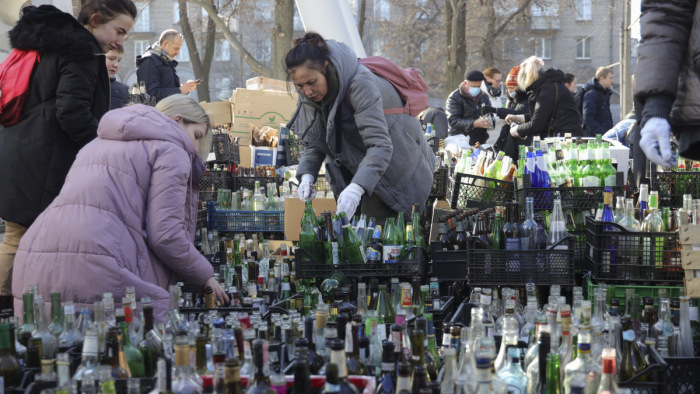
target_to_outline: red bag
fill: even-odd
[[[29,86],[33,70],[35,66],[40,60],[40,53],[34,50],[23,50],[13,49],[5,60],[0,65],[0,125],[7,127],[16,124],[21,120],[24,107],[29,91]]]
[[[429,88],[418,69],[413,67],[404,69],[388,59],[380,56],[372,56],[366,58],[358,59],[358,63],[365,66],[373,73],[391,83],[395,88],[399,94],[402,100],[406,103],[404,107],[384,110],[385,115],[406,113],[412,116],[416,116],[425,109],[429,107],[427,92]],[[349,98],[349,90],[345,101],[351,109],[352,108]]]

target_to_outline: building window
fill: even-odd
[[[190,56],[187,45],[186,41],[183,38],[182,46],[178,56],[175,57],[175,60],[179,62],[189,62],[190,60]]]
[[[578,21],[591,21],[591,0],[576,0],[576,12]]]
[[[138,15],[133,28],[134,32],[150,32],[150,2],[135,2],[138,11]]]
[[[258,61],[264,63],[269,64],[271,60],[271,41],[262,41],[257,43],[255,56]]]
[[[217,40],[215,47],[215,61],[230,61],[230,46],[228,40],[224,39],[219,39],[221,40]]]
[[[374,4],[374,13],[375,19],[380,20],[388,20],[390,15],[390,6],[387,0],[377,0]]]
[[[543,0],[531,6],[531,12],[533,17],[554,17],[559,16],[559,2],[552,0]]]
[[[173,4],[173,23],[176,24],[180,22],[179,7],[179,2],[177,1],[176,0]]]
[[[585,37],[577,41],[576,50],[576,59],[591,59],[591,37]]]
[[[535,55],[543,59],[551,59],[552,51],[552,37],[544,37],[535,39]]]
[[[134,50],[135,56],[142,56],[146,51],[150,44],[147,40],[135,40],[134,43]]]

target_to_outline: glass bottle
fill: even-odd
[[[616,170],[612,164],[612,160],[610,151],[610,147],[608,143],[604,141],[602,151],[603,152],[601,172],[601,177],[603,181],[602,186],[611,187],[616,186],[617,181],[616,176]]]
[[[690,300],[688,296],[680,296],[680,321],[679,323],[681,335],[683,353],[682,354],[683,357],[694,357],[694,352],[692,331],[690,317]]]
[[[414,394],[419,394],[422,389],[428,388],[429,383],[427,373],[425,366],[419,365],[414,367],[413,373],[412,392]]]
[[[587,163],[582,172],[582,187],[600,187],[601,185],[598,169],[596,164],[595,155],[592,142],[588,142],[588,147],[586,151]]]
[[[619,373],[619,381],[628,381],[648,366],[638,347],[632,327],[631,317],[623,317],[622,322],[622,337],[623,339],[622,354]],[[637,381],[649,381],[649,376],[645,374],[639,377]]]
[[[533,250],[537,249],[537,240],[538,226],[534,219],[534,199],[531,197],[526,197],[526,217],[524,222],[522,223],[520,235],[521,245],[521,250]]]
[[[383,263],[396,263],[399,259],[402,249],[402,241],[399,236],[399,232],[394,220],[394,218],[387,218],[383,232],[382,246],[383,248],[382,259]]]
[[[508,388],[508,393],[527,393],[528,379],[520,364],[520,358],[521,352],[518,347],[508,347],[507,354],[507,360],[505,365],[498,373],[498,377],[505,382]]]
[[[664,237],[659,237],[644,236],[642,243],[642,264],[646,266],[653,266],[658,268],[663,266]],[[641,225],[641,232],[665,232],[666,230],[663,220],[658,211],[658,192],[652,191],[649,197],[649,204],[648,213]],[[651,271],[653,277],[654,271]]]
[[[403,392],[403,391],[412,392],[411,371],[411,365],[407,362],[401,362],[398,366],[398,376],[396,388],[396,393]]]
[[[348,373],[346,361],[344,340],[337,338],[331,341],[331,350],[330,363],[326,368],[327,375],[331,365],[336,365],[338,370],[338,384],[340,388],[339,392],[344,393],[355,393],[359,394],[359,390],[348,380]]]
[[[402,255],[405,259],[412,260],[416,260],[417,256],[416,249],[416,243],[414,235],[413,225],[409,223],[410,224],[406,225],[405,238]]]
[[[388,297],[386,292],[387,290],[386,285],[379,285],[379,293],[377,305],[377,309],[379,321],[379,324],[393,324],[395,320],[396,316],[393,306]]]
[[[392,343],[388,341],[384,341],[382,344],[382,351],[381,374],[377,388],[375,392],[377,394],[394,394],[397,383],[396,370],[396,364],[394,356],[394,347]]]
[[[550,220],[550,224],[548,238],[547,242],[548,246],[552,246],[557,245],[560,241],[568,236],[566,228],[566,220],[563,214],[560,198],[555,198],[553,202],[553,208]],[[563,244],[556,247],[558,249],[567,249],[569,245]]]
[[[528,384],[528,393],[541,393],[546,392],[547,368],[547,356],[550,352],[550,334],[547,325],[540,328],[538,335],[538,348],[537,356],[532,361],[527,368]]]
[[[32,338],[36,338],[41,339],[43,357],[47,357],[53,359],[58,349],[58,339],[48,328],[45,313],[44,300],[42,294],[34,294],[34,320],[36,324],[36,329]]]
[[[194,374],[189,362],[189,343],[186,335],[178,335],[175,340],[175,372],[173,376],[172,391],[176,393],[188,394],[193,393],[202,393],[203,389],[199,381],[198,377]]]
[[[349,375],[366,375],[367,369],[363,361],[359,358],[359,354],[358,350],[359,346],[359,326],[353,322],[349,322],[346,326],[346,338],[345,342],[346,362],[346,367]]]
[[[4,387],[18,387],[22,376],[22,373],[20,365],[17,359],[13,354],[11,349],[13,345],[10,340],[10,325],[5,323],[0,324],[0,375],[4,380]]]
[[[639,189],[639,195],[636,207],[640,210],[640,215],[639,220],[643,222],[646,217],[647,211],[649,207],[649,184],[640,184]]]
[[[444,368],[443,372],[441,376],[440,387],[440,392],[448,394],[454,393],[454,387],[456,378],[459,376],[459,371],[457,370],[456,357],[456,349],[452,348],[447,348],[444,352]]]
[[[131,345],[128,327],[126,323],[122,322],[120,325],[123,351],[129,366],[129,370],[132,377],[145,377],[144,362],[143,357],[140,351],[132,345]]]
[[[498,210],[495,214],[494,225],[492,231],[490,235],[490,241],[491,247],[495,250],[505,249],[505,239],[503,236],[503,228],[501,214]]]
[[[138,345],[138,350],[142,353],[144,364],[144,373],[146,377],[150,377],[154,376],[156,369],[157,358],[160,353],[160,348],[157,344],[157,340],[160,340],[158,333],[154,329],[154,314],[152,302],[150,297],[145,297],[141,299],[141,303],[143,316],[143,327],[145,335],[143,340]]]
[[[510,347],[515,347],[517,348],[519,336],[517,321],[514,316],[515,302],[513,299],[506,299],[505,311],[505,315],[503,319],[502,338],[499,352],[495,362],[495,369],[497,373],[507,364],[507,349]]]
[[[114,379],[129,378],[128,364],[120,359],[120,354],[119,329],[115,327],[111,327],[107,331],[105,343],[106,348],[99,365],[110,367],[111,374]]]
[[[482,354],[477,354],[476,359],[476,364],[475,387],[474,394],[491,393],[507,393],[507,384],[492,373],[492,361],[490,356],[487,352]]]
[[[411,299],[412,306],[412,312],[414,317],[420,316],[424,313],[425,304],[421,289],[420,290],[421,284],[421,278],[412,278],[412,301]]]
[[[668,336],[672,334],[672,325],[670,319],[670,315],[669,310],[670,300],[667,298],[662,298],[660,304],[658,316],[658,320],[650,329],[650,333],[653,338],[657,339],[664,336]]]
[[[53,333],[56,337],[60,336],[63,331],[63,313],[61,305],[61,293],[50,293],[51,303],[51,318],[48,330]]]
[[[342,223],[344,242],[348,257],[351,264],[360,264],[364,263],[365,255],[362,248],[362,242],[350,224],[346,215],[345,212],[340,212],[340,216]]]
[[[595,394],[600,381],[601,373],[601,366],[593,360],[591,356],[591,337],[589,332],[585,330],[579,333],[577,346],[578,346],[577,358],[569,364],[565,366],[564,393],[569,394],[572,389],[572,385],[575,380],[579,378],[583,378],[586,384],[585,394]]]
[[[547,355],[547,375],[546,394],[557,394],[561,393],[560,376],[560,358],[558,353],[552,352]]]
[[[311,201],[306,201],[305,207],[301,222],[301,228],[299,237],[300,241],[300,248],[307,252],[301,254],[302,261],[312,262],[313,261],[320,263],[324,262],[323,255],[320,249],[320,231],[313,206]]]
[[[64,306],[63,331],[59,337],[59,342],[61,347],[83,346],[83,334],[79,331],[77,329],[75,325],[75,311],[73,301],[67,301]]]
[[[73,378],[75,380],[81,381],[86,374],[93,376],[97,376],[98,357],[99,341],[96,328],[93,326],[89,326],[86,330],[83,344],[81,364],[79,365]]]
[[[437,349],[434,324],[433,317],[433,313],[425,313],[424,316],[426,320],[427,328],[427,351],[432,359],[435,363],[436,369],[439,371],[442,367],[441,360]]]
[[[617,392],[618,388],[617,386],[616,351],[614,348],[604,348],[602,354],[602,372],[600,382],[598,386],[597,393],[605,393],[605,392],[613,394]]]
[[[415,328],[412,332],[412,342],[411,346],[412,352],[412,365],[415,371],[416,366],[421,366],[425,369],[427,374],[428,367],[426,361],[424,341],[425,341],[425,334],[423,330]],[[431,369],[435,371],[435,365],[431,365]],[[427,375],[425,380],[430,381],[430,377]]]

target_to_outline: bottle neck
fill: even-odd
[[[347,369],[346,359],[343,350],[332,350],[330,356],[330,363],[336,364],[338,367],[338,375],[339,379],[347,379],[348,374]]]

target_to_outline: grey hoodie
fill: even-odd
[[[365,190],[365,195],[375,194],[394,211],[410,214],[412,205],[417,202],[423,211],[432,183],[432,175],[436,159],[422,134],[422,128],[418,119],[407,114],[384,115],[384,109],[401,108],[404,104],[396,90],[388,81],[376,76],[364,66],[358,65],[356,54],[347,45],[331,40],[327,40],[330,50],[330,61],[335,66],[339,83],[338,95],[330,111],[327,123],[323,124],[321,113],[308,103],[306,97],[299,94],[298,113],[291,126],[300,135],[305,147],[297,172],[298,178],[307,173],[317,178],[322,162],[326,161],[326,174],[336,196],[350,183],[356,183]],[[342,166],[352,174],[352,179],[345,179],[338,165]],[[344,103],[347,90],[353,110]],[[340,125],[336,125],[336,113],[340,109]],[[336,138],[340,138],[340,151],[336,152]]]

